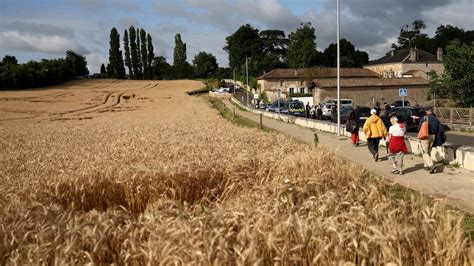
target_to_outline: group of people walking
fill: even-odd
[[[367,138],[367,144],[369,151],[372,155],[375,162],[379,161],[379,145],[381,140],[384,139],[386,143],[388,155],[392,162],[392,173],[403,175],[403,162],[404,154],[409,152],[405,143],[406,126],[400,121],[394,113],[390,113],[390,125],[388,132],[376,109],[371,109],[370,116],[365,122],[363,126],[363,131]],[[425,170],[429,171],[430,174],[434,173],[439,165],[434,163],[430,155],[432,147],[441,146],[446,140],[443,127],[431,108],[426,110],[426,115],[420,121],[418,128],[418,137],[420,140]],[[351,138],[353,146],[359,146],[359,111],[357,106],[348,115],[348,119],[346,125],[346,131],[351,132]]]

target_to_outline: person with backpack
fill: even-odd
[[[348,117],[346,124],[346,131],[351,133],[351,138],[353,146],[359,146],[359,108],[357,105],[353,110],[349,112]]]
[[[431,175],[436,171],[439,165],[434,163],[430,156],[432,148],[440,146],[444,144],[446,140],[446,136],[442,125],[439,120],[435,115],[432,108],[426,109],[426,114],[420,121],[418,128],[418,139],[420,139],[423,160],[424,162],[424,169],[428,171]]]
[[[379,158],[379,144],[381,139],[387,137],[387,130],[382,120],[378,115],[377,117],[377,112],[374,108],[370,110],[371,115],[366,121],[363,126],[363,130],[367,138],[367,143],[369,150],[373,156],[376,163]]]
[[[390,120],[391,124],[387,141],[390,154],[393,164],[392,163],[393,168],[392,173],[403,175],[403,158],[405,153],[409,153],[405,143],[404,137],[406,132],[406,128],[403,123],[399,123],[397,116],[391,116]]]

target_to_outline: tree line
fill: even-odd
[[[317,37],[315,29],[310,22],[306,23],[301,23],[299,27],[287,37],[284,31],[276,29],[266,30],[261,31],[248,24],[242,26],[235,32],[226,38],[226,45],[223,49],[229,54],[229,65],[232,70],[236,70],[242,76],[245,72],[246,58],[251,60],[248,62],[249,74],[253,76],[258,76],[267,71],[277,68],[304,68],[317,66],[330,67],[336,67],[336,44],[332,43],[327,48],[318,52],[316,42]],[[367,52],[355,49],[354,45],[346,39],[341,39],[341,67],[361,67],[368,62],[369,58]]]
[[[85,57],[73,51],[67,50],[65,58],[51,59],[43,59],[40,61],[30,61],[23,64],[19,64],[15,56],[6,55],[0,63],[0,89],[11,89],[32,88],[58,84],[70,80],[74,79],[79,76],[83,77],[88,75],[87,62]]]
[[[120,46],[120,36],[116,28],[112,28],[110,35],[109,62],[106,66],[102,63],[100,72],[103,77],[116,78],[121,79],[126,77],[128,72],[128,78],[133,79],[180,79],[201,78],[205,79],[210,78],[223,78],[231,76],[228,68],[219,68],[215,55],[205,52],[201,52],[196,55],[191,64],[187,62],[187,48],[186,44],[182,39],[181,34],[177,33],[174,38],[175,44],[173,55],[173,64],[169,64],[163,56],[155,56],[152,36],[143,29],[135,29],[133,25],[129,29],[124,29],[123,40],[123,55]]]

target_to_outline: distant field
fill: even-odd
[[[428,263],[436,265],[470,265],[474,260],[474,251],[462,223],[461,213],[446,210],[440,202],[428,203],[419,197],[403,196],[393,197],[393,189],[379,180],[372,178],[358,166],[349,165],[323,149],[298,142],[278,133],[239,127],[224,119],[212,108],[205,96],[188,96],[185,92],[203,87],[202,83],[194,81],[146,81],[88,80],[74,82],[41,90],[15,91],[0,91],[0,264],[142,264],[257,265],[362,264],[389,264],[418,265]]]

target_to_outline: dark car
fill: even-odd
[[[381,118],[387,128],[387,129],[391,126],[390,119],[390,115],[394,113],[397,117],[399,122],[403,122],[405,125],[407,129],[407,131],[415,131],[418,129],[418,125],[421,117],[425,116],[426,112],[423,110],[419,108],[409,107],[405,106],[407,107],[397,107],[393,108],[390,112],[390,114],[385,114],[381,116]]]
[[[340,113],[341,120],[341,124],[344,124],[347,120],[348,113],[353,110],[353,108],[349,106],[343,106]],[[331,122],[336,123],[337,123],[337,115],[332,113],[331,113],[329,117],[330,117]]]
[[[410,105],[409,101],[396,100],[398,101],[394,101],[391,105],[391,107],[397,107],[410,106]]]
[[[365,122],[371,115],[370,113],[371,109],[370,107],[360,106],[358,110],[359,110],[359,126],[362,127],[365,123]]]
[[[304,117],[305,115],[305,107],[303,102],[296,100],[290,100],[288,103],[288,114],[291,115],[295,116]]]

